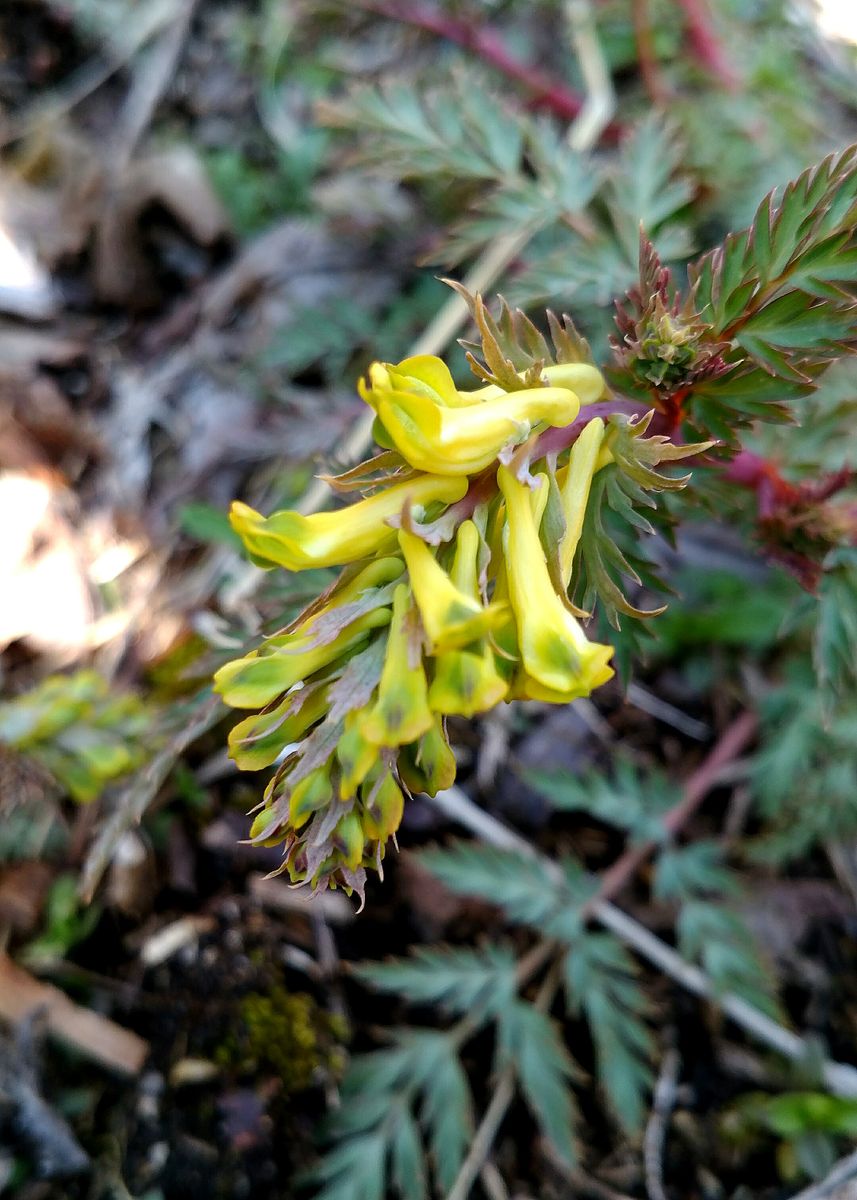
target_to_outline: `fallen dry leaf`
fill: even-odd
[[[148,1044],[139,1036],[100,1014],[76,1004],[60,989],[37,979],[14,963],[6,954],[0,954],[0,1017],[16,1024],[37,1009],[44,1009],[48,1027],[51,1034],[70,1044],[82,1054],[108,1068],[127,1075],[136,1075],[141,1069],[148,1053]]]

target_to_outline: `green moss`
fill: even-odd
[[[279,985],[266,993],[250,993],[239,1004],[240,1024],[215,1055],[222,1066],[247,1072],[274,1071],[282,1080],[286,1093],[301,1092],[311,1085],[319,1074],[339,1074],[344,1066],[345,1056],[341,1043],[347,1035],[346,1022],[325,1012],[309,994],[291,993]]]

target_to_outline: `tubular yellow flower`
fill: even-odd
[[[506,697],[509,688],[497,671],[494,656],[486,646],[482,651],[462,650],[451,650],[437,658],[435,675],[428,692],[429,704],[433,711],[448,715],[471,717],[477,713],[488,711]]]
[[[442,717],[436,714],[431,728],[416,742],[402,748],[397,763],[400,778],[411,793],[427,793],[433,797],[439,791],[451,787],[455,780],[456,762],[446,734]]]
[[[289,820],[292,828],[299,829],[313,813],[328,805],[333,798],[333,789],[330,777],[329,765],[325,765],[312,771],[296,784],[291,792],[289,800]]]
[[[612,670],[606,665],[613,648],[589,642],[578,622],[567,609],[553,587],[535,523],[528,488],[522,484],[503,466],[498,472],[498,481],[506,502],[507,522],[505,536],[507,582],[518,635],[519,651],[526,674],[540,687],[569,698],[586,694],[612,676]]]
[[[538,387],[500,395],[466,407],[452,408],[441,405],[424,395],[398,390],[377,392],[377,413],[386,431],[401,454],[415,468],[441,475],[457,476],[475,473],[489,466],[507,443],[523,441],[538,424],[561,427],[571,423],[579,412],[580,402],[574,391],[559,387]]]
[[[429,546],[417,536],[402,529],[399,534],[399,542],[407,565],[410,582],[431,647],[432,655],[463,646],[477,639],[502,618],[504,613],[495,606],[484,607],[479,601],[461,591],[438,563]]]
[[[404,797],[392,773],[386,769],[381,777],[368,780],[361,786],[360,795],[363,806],[361,824],[366,837],[384,844],[396,831],[401,823],[404,807]]]
[[[340,659],[363,642],[371,631],[390,623],[390,609],[380,608],[363,615],[345,627],[333,640],[321,645],[312,646],[312,634],[297,632],[280,639],[281,644],[271,649],[265,647],[248,655],[244,658],[227,663],[214,674],[214,690],[223,697],[230,706],[237,708],[261,708],[298,682]]]
[[[293,571],[351,563],[395,545],[395,531],[385,523],[389,518],[399,515],[407,502],[424,507],[436,501],[448,504],[461,499],[467,488],[467,480],[447,474],[427,475],[400,482],[343,509],[304,516],[296,511],[282,510],[266,518],[241,502],[233,502],[229,519],[256,564],[266,568],[280,566]]]
[[[603,420],[595,418],[586,425],[571,449],[566,476],[561,489],[561,498],[566,527],[560,544],[559,553],[563,582],[568,586],[575,554],[581,534],[590,490],[604,436],[605,428]]]
[[[341,768],[340,787],[340,798],[349,799],[355,795],[359,786],[373,767],[377,764],[379,757],[379,747],[364,737],[360,727],[360,719],[358,713],[349,713],[345,720],[345,730],[337,743],[336,756]]]
[[[396,747],[416,740],[432,726],[433,718],[427,699],[427,683],[422,662],[410,665],[410,632],[409,627],[410,591],[406,584],[399,584],[394,592],[393,611],[377,700],[361,721],[360,731],[365,739],[377,746]]]
[[[607,391],[604,377],[595,366],[585,363],[567,363],[546,366],[542,372],[550,386],[569,388],[578,396],[581,406],[586,406],[603,399]]]
[[[425,396],[437,404],[454,408],[479,403],[480,397],[477,393],[460,392],[456,387],[450,370],[441,359],[434,356],[423,355],[408,358],[396,364],[374,362],[369,369],[369,386],[361,379],[358,384],[359,393],[366,403],[376,411],[380,394],[391,391],[403,391]]]

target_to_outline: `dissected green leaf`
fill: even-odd
[[[587,933],[573,944],[565,959],[565,982],[570,1008],[584,1014],[589,1024],[596,1050],[598,1065],[598,1080],[610,1107],[623,1128],[633,1132],[641,1127],[646,1111],[646,1097],[651,1081],[650,1063],[653,1051],[653,1039],[644,1019],[648,1011],[648,1004],[636,979],[636,969],[632,958],[616,938],[606,933]]]
[[[410,958],[378,964],[363,964],[354,969],[357,976],[377,990],[399,993],[412,1002],[435,1004],[454,1012],[488,1015],[511,1001],[516,989],[516,959],[509,948],[501,946],[488,946],[483,950],[450,947],[416,949]]]
[[[573,1165],[577,1158],[574,1137],[576,1111],[569,1083],[576,1071],[555,1023],[544,1013],[529,1003],[518,1001],[501,1010],[498,1030],[498,1060],[501,1065],[512,1063],[521,1090],[540,1128],[562,1158]]]

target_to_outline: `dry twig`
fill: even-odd
[[[669,1122],[675,1102],[680,1069],[680,1058],[676,1049],[671,1046],[666,1049],[654,1090],[652,1110],[645,1130],[643,1154],[647,1192],[650,1200],[668,1200],[664,1185],[664,1153]]]

